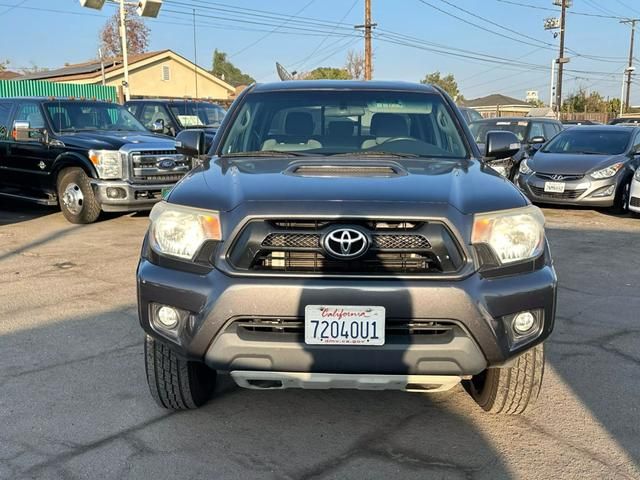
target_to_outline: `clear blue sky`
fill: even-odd
[[[542,27],[544,18],[556,15],[553,11],[514,5],[498,0],[423,0],[372,0],[373,19],[378,25],[374,42],[374,78],[419,81],[428,72],[437,70],[454,74],[465,97],[472,98],[497,92],[523,99],[527,89],[539,90],[542,98],[547,101],[549,93],[549,65],[558,52],[543,44],[557,45],[558,40]],[[166,0],[158,20],[149,20],[152,50],[169,48],[191,59],[194,55],[190,5],[197,9],[198,64],[209,68],[214,48],[228,52],[236,65],[260,81],[276,80],[274,61],[279,61],[293,70],[310,70],[318,66],[342,66],[349,48],[361,49],[363,43],[347,25],[332,27],[336,22],[352,25],[363,22],[364,0]],[[4,41],[0,50],[0,59],[10,59],[12,69],[34,65],[53,68],[68,62],[75,63],[96,57],[99,30],[115,7],[109,5],[101,12],[81,8],[77,0],[0,0],[0,28]],[[567,46],[573,50],[568,69],[580,72],[567,72],[563,90],[569,93],[581,85],[612,97],[620,95],[622,74],[628,53],[630,28],[611,18],[572,14],[567,16]],[[640,17],[640,0],[575,0],[571,11],[593,15],[628,17]],[[245,18],[252,23],[233,22],[241,17],[232,11],[254,9],[275,13],[279,17],[271,20],[260,13]],[[388,42],[400,40],[394,34],[407,35],[399,42],[421,47],[436,48],[465,56],[451,56]],[[553,10],[552,0],[509,0],[515,2]],[[640,104],[640,84],[640,80],[632,88],[632,104]],[[476,54],[491,55],[497,63],[486,63],[477,60]],[[483,27],[478,28],[433,8],[426,3]],[[323,25],[298,22],[292,18],[277,31],[267,34],[297,14],[299,22],[321,21]],[[287,30],[292,26],[308,29],[304,32]],[[488,29],[513,38],[505,38],[482,29]],[[517,34],[501,28],[495,24],[514,30]],[[531,44],[518,43],[514,37]],[[431,44],[419,44],[413,38]],[[593,59],[584,55],[604,58]]]

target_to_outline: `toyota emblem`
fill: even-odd
[[[344,227],[335,229],[326,234],[322,243],[324,250],[333,257],[341,259],[354,259],[364,254],[367,250],[369,246],[369,240],[367,236],[360,231],[353,228]]]

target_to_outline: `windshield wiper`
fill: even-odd
[[[315,154],[293,151],[262,150],[262,151],[239,152],[226,154],[221,155],[221,157],[274,157],[311,156],[315,156]]]
[[[333,157],[361,156],[385,157],[408,158],[420,158],[420,156],[415,154],[407,153],[390,152],[382,151],[358,151],[354,152],[349,152],[334,154],[330,155]]]

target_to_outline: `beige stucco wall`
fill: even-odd
[[[173,97],[178,98],[189,97],[196,98],[195,74],[194,69],[172,58],[165,58],[143,66],[131,65],[129,73],[130,96],[161,97]],[[231,98],[235,92],[226,89],[202,73],[198,73],[198,90],[197,97],[223,100]],[[107,74],[106,84],[117,88],[122,86],[123,74],[115,76]],[[162,68],[165,64],[170,68],[170,80],[166,81],[162,80]],[[96,83],[92,80],[74,80],[73,83]]]

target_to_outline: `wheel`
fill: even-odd
[[[487,369],[480,374],[465,382],[465,386],[476,403],[486,411],[495,414],[521,414],[533,405],[539,394],[544,372],[544,346],[540,344],[520,356],[511,368],[497,368]]]
[[[186,361],[180,358],[165,344],[147,335],[145,341],[145,368],[147,380],[151,394],[158,405],[166,409],[177,410],[193,409],[202,406],[212,395],[215,384],[216,372],[202,363]]]
[[[611,211],[616,214],[623,214],[628,211],[630,192],[630,188],[631,180],[629,179],[622,184],[619,188],[614,200],[614,204],[611,208]]]
[[[100,214],[101,208],[95,196],[87,175],[81,168],[74,167],[62,170],[58,176],[57,189],[60,207],[63,214],[68,221],[75,224],[86,224],[95,222]]]

